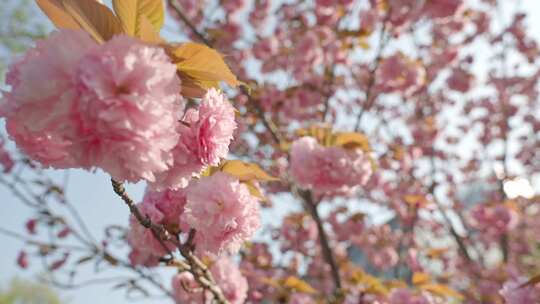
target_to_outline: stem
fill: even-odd
[[[212,294],[216,302],[220,304],[229,304],[220,288],[216,283],[206,265],[194,255],[190,244],[182,244],[178,238],[173,238],[169,232],[161,225],[153,224],[150,218],[143,216],[133,201],[126,192],[122,184],[113,179],[111,180],[114,192],[120,197],[129,208],[131,213],[143,227],[150,229],[155,238],[166,248],[168,248],[165,242],[171,242],[178,248],[181,254],[186,260],[189,266],[189,270],[193,275],[195,279],[205,290],[209,290]]]
[[[468,263],[472,263],[473,261],[471,257],[463,239],[457,232],[454,227],[450,219],[446,213],[443,207],[437,198],[435,191],[437,184],[434,180],[429,189],[429,191],[438,210],[441,214],[445,223],[448,227],[449,231],[458,245],[459,249],[464,257]],[[431,168],[431,173],[433,180],[435,177],[435,160],[433,156],[430,158]]]
[[[382,54],[388,40],[386,38],[387,22],[391,15],[391,9],[390,7],[384,19],[380,34],[379,41],[379,45],[373,67],[370,70],[370,76],[369,78],[365,96],[366,105],[365,108],[361,108],[361,110],[357,118],[355,125],[354,131],[357,132],[360,128],[361,121],[363,116],[365,112],[371,108],[375,102],[375,98],[372,98],[373,88],[375,84],[375,75],[377,71],[382,60]]]
[[[181,7],[174,1],[168,1],[168,2],[170,6],[175,12],[177,14],[184,24],[186,24],[195,36],[202,42],[206,45],[210,47],[211,47],[211,42],[200,32],[199,32],[195,26],[183,12]]]
[[[317,207],[313,201],[311,193],[307,192],[304,192],[300,194],[304,199],[308,210],[313,218],[316,222],[318,228],[320,243],[324,259],[328,263],[331,268],[332,276],[335,286],[334,296],[338,297],[340,295],[342,286],[338,268],[335,258],[330,248],[328,238],[323,226],[322,221],[318,213]],[[258,102],[252,98],[247,89],[241,86],[240,91],[248,97],[249,104],[253,105],[256,113],[261,120],[264,126],[271,135],[276,144],[280,144],[284,142],[283,138],[276,124],[269,118],[264,115],[264,111]],[[202,33],[198,32],[194,25],[190,21],[183,13],[180,8],[170,1],[169,2],[182,21],[184,23],[189,27],[200,40],[208,46],[212,48],[212,43],[206,39]],[[191,251],[182,252],[182,251],[186,249],[181,246],[179,248],[182,254],[188,261],[191,266],[193,264],[189,259],[193,256]],[[205,271],[204,273],[206,277],[211,276],[205,265],[201,263],[204,268],[200,268]],[[325,117],[328,110],[325,108]],[[378,57],[380,62],[380,53]]]
[[[313,200],[311,192],[307,191],[299,191],[300,196],[302,197],[307,208],[310,214],[315,221],[317,226],[320,244],[323,256],[325,260],[331,268],[331,273],[335,286],[334,290],[334,294],[337,298],[341,292],[342,285],[339,273],[339,269],[335,258],[330,247],[329,240],[327,235],[324,229],[322,220],[318,212],[317,206]]]

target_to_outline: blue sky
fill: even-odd
[[[98,237],[102,235],[104,227],[111,224],[119,224],[123,225],[127,223],[128,213],[127,209],[112,192],[109,177],[100,171],[94,173],[78,170],[69,170],[69,183],[67,189],[67,195],[84,217],[92,232]],[[34,265],[28,270],[23,271],[14,265],[18,251],[24,245],[19,241],[0,234],[0,243],[2,247],[0,254],[0,284],[6,284],[12,277],[31,278],[40,272],[40,265]],[[123,291],[115,291],[106,286],[95,286],[73,291],[59,291],[62,297],[70,300],[70,303],[84,304],[105,303],[134,303],[125,299]],[[0,203],[3,210],[0,214],[0,227],[16,231],[22,231],[25,221],[31,214],[29,209],[23,206],[4,189],[0,189]],[[540,0],[522,0],[522,8],[530,14],[528,21],[533,33],[537,34],[540,39]],[[133,198],[141,199],[144,189],[143,184],[129,186],[128,190]],[[49,173],[59,179],[63,178],[65,171],[56,171],[50,170]],[[145,300],[138,303],[164,303],[164,300]],[[513,4],[515,0],[502,0]],[[273,216],[265,218],[269,220]],[[167,278],[165,284],[168,285]]]

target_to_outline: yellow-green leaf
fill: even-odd
[[[320,144],[324,146],[328,146],[332,145],[332,130],[330,127],[326,126],[319,126],[316,125],[312,126],[308,127],[310,128],[302,129],[298,129],[296,132],[298,136],[310,136],[316,139],[319,143]]]
[[[370,293],[379,294],[388,294],[388,288],[377,278],[366,273],[361,270],[353,272],[351,279],[352,283],[356,285],[363,285],[366,291]]]
[[[185,74],[180,74],[182,88],[181,89],[182,96],[189,98],[202,98],[206,94],[207,88],[214,87],[218,87],[220,82],[212,82],[198,81],[192,78]]]
[[[37,4],[40,8],[47,16],[56,27],[62,29],[80,29],[79,25],[66,11],[61,1],[62,0],[36,0]]]
[[[293,276],[289,276],[284,280],[283,285],[284,287],[292,289],[298,292],[307,293],[312,293],[310,294],[316,293],[316,291],[310,284],[303,280]]]
[[[159,33],[164,21],[164,9],[162,0],[113,0],[113,7],[116,14],[121,22],[125,32],[131,36],[140,37],[142,29],[142,23],[145,22],[143,17],[146,17],[154,32]]]
[[[420,285],[425,284],[431,282],[431,277],[429,274],[422,272],[414,272],[412,278],[412,283],[415,285]]]
[[[437,259],[439,258],[449,251],[449,248],[447,247],[443,247],[441,248],[431,248],[427,250],[426,255],[429,258],[433,259]]]
[[[101,43],[110,39],[115,35],[123,33],[122,27],[119,21],[113,13],[105,6],[94,0],[62,0],[63,3],[66,10],[76,22],[96,40]]]
[[[242,84],[231,71],[221,56],[216,50],[201,44],[188,42],[181,45],[172,50],[172,55],[180,73],[188,76],[192,79],[199,85],[205,89],[210,88],[205,86],[213,86],[222,80],[232,86],[237,86]]]
[[[250,194],[254,196],[262,201],[266,201],[266,199],[257,186],[251,181],[246,181],[248,182],[244,182],[244,183],[247,187],[250,193]]]
[[[137,37],[146,42],[156,44],[160,44],[164,42],[164,41],[159,34],[154,28],[148,19],[147,16],[141,16],[140,19],[140,30]]]
[[[365,152],[369,152],[370,150],[369,142],[366,136],[362,134],[354,132],[339,132],[334,135],[334,145],[352,149],[359,148]]]
[[[258,165],[251,163],[244,162],[239,160],[231,160],[224,162],[221,166],[221,171],[222,171],[238,178],[242,182],[254,180],[263,181],[275,181],[280,179],[273,177],[260,168]]]
[[[188,76],[183,74],[180,74],[180,78],[182,81],[182,96],[189,98],[202,98],[206,93],[206,89],[203,89],[204,85],[199,84],[199,83]]]
[[[262,283],[266,284],[275,288],[278,289],[283,287],[278,281],[272,278],[268,277],[263,277],[259,279]]]
[[[404,201],[408,204],[414,207],[422,207],[426,206],[429,202],[426,198],[425,196],[416,194],[408,194],[403,196]]]

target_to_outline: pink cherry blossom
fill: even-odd
[[[147,190],[142,202],[137,205],[142,215],[147,217],[155,224],[162,225],[170,231],[175,231],[179,233],[181,230],[187,231],[187,227],[181,225],[180,218],[186,202],[184,192],[171,190],[160,192],[155,192],[151,190]],[[155,266],[159,258],[164,255],[166,251],[162,244],[157,240],[150,230],[141,225],[133,215],[130,218],[130,229],[127,238],[128,242],[132,249],[129,257],[132,264],[136,265],[140,264],[148,266]],[[174,247],[170,244],[170,249]]]
[[[276,37],[269,37],[268,38],[262,39],[258,41],[256,45],[254,45],[253,49],[253,53],[254,57],[260,60],[267,60],[277,53],[279,47],[279,43]]]
[[[0,139],[0,163],[3,167],[3,172],[6,173],[10,173],[13,168],[15,164],[15,163],[10,154],[5,148],[4,141]]]
[[[55,275],[59,282],[79,283],[78,269],[93,265],[86,254],[97,250],[81,239],[87,235],[67,211],[57,214],[71,202],[40,167],[101,169],[124,181],[144,181],[149,188],[138,209],[185,245],[188,231],[196,231],[193,242],[184,247],[157,242],[153,234],[132,218],[126,235],[107,232],[94,257],[99,259],[110,250],[123,262],[121,241],[130,247],[129,259],[140,273],[117,287],[129,290],[151,287],[153,278],[175,272],[172,294],[178,303],[215,303],[212,293],[198,285],[206,274],[190,261],[188,270],[170,265],[165,272],[153,269],[170,249],[176,261],[185,260],[187,248],[210,269],[216,284],[232,303],[327,303],[334,295],[345,304],[538,303],[539,285],[525,283],[536,275],[540,225],[538,199],[540,111],[540,46],[531,29],[530,1],[478,0],[311,0],[169,0],[167,32],[178,28],[181,38],[207,44],[220,53],[234,75],[249,84],[249,93],[241,88],[226,88],[231,104],[218,90],[210,90],[204,98],[181,101],[180,80],[188,78],[186,65],[175,66],[176,61],[188,60],[171,56],[174,43],[156,45],[120,35],[98,44],[83,33],[46,38],[9,69],[0,115],[6,119],[7,131],[30,160],[14,151],[0,151],[0,166],[16,168],[16,174],[4,174],[2,185],[34,210],[25,232],[31,241],[25,243],[26,259],[46,259],[46,272],[62,267]],[[229,152],[233,157],[261,165],[280,181],[269,183],[246,182],[210,167],[221,163]],[[330,129],[361,133],[370,139],[371,152],[335,143],[323,134]],[[224,76],[222,64],[209,59],[194,81]],[[252,237],[259,224],[259,208],[265,208],[269,222],[256,242],[247,242],[238,256],[228,257]],[[424,272],[432,278],[428,284],[411,284],[412,273]],[[292,277],[302,279],[317,292],[313,293],[290,285]],[[254,186],[271,195],[259,203],[251,194]],[[298,138],[298,130],[308,130],[312,137]],[[161,288],[150,288],[151,295],[168,292]],[[238,268],[230,259],[241,260]],[[70,250],[82,246],[90,250]]]
[[[453,70],[451,75],[447,80],[448,87],[459,92],[465,92],[469,91],[471,87],[471,83],[474,77],[465,70],[460,68]]]
[[[226,299],[232,304],[242,304],[247,297],[248,287],[248,283],[245,277],[243,276],[238,267],[229,257],[222,257],[214,262],[210,268],[210,270],[217,284],[221,289]],[[208,290],[203,294],[192,274],[187,272],[183,272],[173,277],[172,284],[176,301],[179,304],[191,304],[210,303],[214,297]],[[203,302],[205,298],[208,302]]]
[[[279,235],[281,240],[281,249],[283,252],[292,251],[297,251],[307,255],[309,251],[317,240],[318,236],[318,230],[315,221],[310,217],[303,213],[292,213],[284,219],[279,230]]]
[[[229,0],[231,1],[226,1],[223,3],[223,7],[227,14],[233,14],[243,10],[247,3],[246,0]]]
[[[65,168],[82,166],[73,152],[81,148],[77,142],[78,138],[70,118],[70,109],[78,99],[78,94],[73,80],[79,61],[86,53],[95,49],[97,45],[86,32],[80,31],[62,30],[52,34],[46,39],[38,41],[35,47],[29,50],[23,58],[11,65],[7,74],[7,84],[11,86],[11,91],[3,93],[2,104],[0,108],[0,114],[6,118],[6,126],[8,133],[20,149],[31,158],[38,161],[45,167]]]
[[[421,8],[421,2],[414,0],[393,0],[391,4],[392,9],[388,18],[393,25],[398,28],[404,27],[411,22],[413,22],[419,18],[419,11]],[[371,9],[376,9],[375,7]]]
[[[187,110],[182,121],[177,127],[177,131],[180,135],[179,140],[172,152],[173,164],[168,170],[156,174],[156,181],[150,184],[154,189],[161,190],[169,188],[174,189],[182,188],[187,186],[192,177],[196,176],[208,165],[217,165],[221,160],[227,156],[236,126],[234,108],[226,99],[223,94],[214,89],[210,89],[205,95],[198,109],[193,108]]]
[[[402,53],[399,52],[384,59],[381,64],[379,71],[380,87],[383,92],[389,92],[402,91],[407,95],[412,93],[425,83],[425,71],[418,62],[412,60]]]
[[[37,224],[37,220],[38,219],[32,218],[28,220],[25,225],[26,229],[29,234],[34,235],[37,233],[37,228],[36,230]]]
[[[18,266],[24,269],[28,268],[29,264],[27,253],[24,251],[20,251],[17,258],[17,262]]]
[[[480,205],[471,210],[471,225],[481,230],[485,233],[484,237],[490,236],[494,237],[498,237],[515,228],[519,223],[520,218],[516,211],[502,204],[498,204],[494,206],[484,205]]]
[[[391,293],[389,299],[389,304],[428,304],[431,302],[430,301],[421,295],[415,295],[409,290],[404,288],[400,288],[398,289],[394,289]]]
[[[290,304],[312,304],[316,303],[314,299],[313,301],[313,298],[306,294],[298,293],[293,293],[290,297],[287,303]]]
[[[246,298],[248,289],[248,283],[245,277],[243,276],[238,267],[229,257],[220,257],[211,267],[211,272],[221,288],[226,298],[233,304],[242,304]]]
[[[197,231],[196,238],[197,251],[220,255],[226,252],[231,253],[237,252],[243,243],[251,238],[260,225],[259,203],[257,198],[250,193],[246,185],[242,184],[235,178],[223,172],[219,172],[208,177],[204,177],[190,185],[186,191],[186,198],[187,202],[181,219]]]
[[[425,2],[423,10],[427,14],[432,18],[442,18],[449,17],[455,14],[462,5],[464,0],[431,0]]]
[[[220,160],[228,155],[229,145],[233,138],[233,133],[237,126],[235,119],[235,109],[226,98],[225,95],[211,87],[206,93],[197,112],[193,111],[189,114],[191,116],[187,123],[190,124],[191,134],[189,149],[192,149],[202,163],[206,165],[215,165],[219,164]]]
[[[176,67],[161,48],[147,45],[127,36],[117,36],[100,47],[90,52],[81,60],[76,75],[78,91],[80,96],[77,103],[72,106],[72,117],[78,132],[80,149],[76,152],[76,158],[82,163],[89,166],[94,165],[100,167],[117,180],[135,182],[141,180],[155,181],[155,173],[167,170],[172,162],[171,150],[175,147],[178,141],[178,135],[175,131],[183,106],[183,102],[180,95],[180,81],[176,74]]]
[[[506,302],[508,304],[532,304],[537,303],[538,295],[532,286],[520,286],[528,281],[527,279],[522,277],[522,278],[515,279],[505,282],[502,288],[499,292]]]
[[[194,304],[205,303],[204,300],[206,296],[200,289],[193,275],[189,272],[182,272],[172,277],[172,286],[176,303],[181,304]]]
[[[362,152],[358,150],[348,150],[338,147],[323,147],[313,137],[303,137],[293,142],[291,149],[291,175],[301,187],[312,190],[318,194],[352,193],[358,186],[363,185],[368,181],[372,173],[371,163],[366,155]]]
[[[179,134],[181,134],[180,139],[175,147],[172,151],[173,164],[166,171],[155,174],[156,180],[149,184],[155,191],[161,191],[169,189],[176,190],[186,187],[192,178],[199,175],[200,173],[205,167],[183,141],[185,133],[181,129],[185,128],[182,126],[178,126]]]

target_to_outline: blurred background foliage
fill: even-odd
[[[44,37],[47,32],[47,27],[44,19],[36,16],[40,16],[36,11],[36,7],[31,0],[2,0],[2,8],[0,11],[0,82],[3,83],[5,71],[13,56],[18,54],[24,51],[32,44],[35,39]]]
[[[32,45],[34,40],[45,36],[48,30],[44,18],[39,18],[32,0],[2,0],[2,8],[0,11],[0,83],[4,82],[5,74],[8,64],[19,54],[23,52]],[[0,284],[0,304],[59,304],[64,303],[50,286],[43,284],[21,279],[14,279],[6,284]]]
[[[0,304],[59,304],[64,303],[59,297],[49,286],[42,284],[20,279],[13,279],[9,285],[5,288],[0,288]]]

